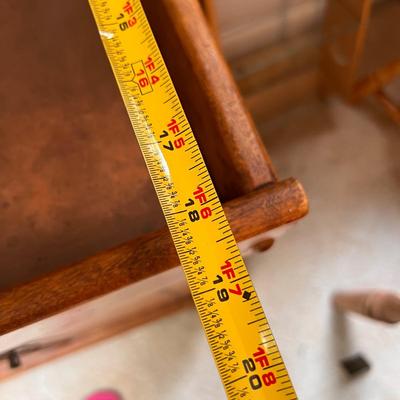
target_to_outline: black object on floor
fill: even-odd
[[[357,354],[352,356],[345,358],[341,360],[341,364],[342,366],[348,374],[348,375],[353,376],[369,371],[371,367],[370,366],[369,362],[366,360],[364,356],[360,354]]]

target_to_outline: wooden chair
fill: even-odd
[[[180,268],[165,273],[180,264],[164,220],[103,49],[88,5],[85,1],[73,0],[60,4],[51,0],[44,0],[34,5],[6,0],[7,24],[2,24],[0,48],[3,59],[1,64],[0,151],[0,256],[0,377],[5,377],[157,317],[190,301]],[[307,213],[307,201],[301,185],[293,178],[278,181],[266,150],[244,106],[226,63],[213,40],[199,4],[194,0],[144,0],[144,6],[198,141],[236,237],[244,251],[271,245],[270,230],[297,220]]]
[[[385,87],[397,77],[400,76],[400,49],[398,45],[400,9],[399,1],[388,1],[375,4],[373,0],[330,0],[327,7],[325,22],[325,40],[322,53],[322,71],[324,87],[338,92],[347,100],[354,103],[359,101],[368,96],[373,96],[384,108],[390,117],[400,125],[400,106],[385,91]],[[372,24],[373,10],[387,8],[386,14],[381,13],[380,18],[376,18],[376,23]]]

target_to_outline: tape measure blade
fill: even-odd
[[[210,347],[228,398],[233,399],[247,399],[293,400],[297,398],[278,348],[234,238],[208,171],[165,64],[140,0],[89,0],[108,57],[157,194],[183,268]]]

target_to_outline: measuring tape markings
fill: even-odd
[[[128,113],[151,177],[177,251],[227,395],[229,399],[286,399],[293,400],[297,398],[278,348],[234,238],[204,161],[169,74],[141,4],[140,0],[89,0],[95,19]]]

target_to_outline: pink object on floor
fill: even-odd
[[[85,400],[123,400],[121,396],[116,392],[111,390],[103,390],[95,393],[86,398]]]

